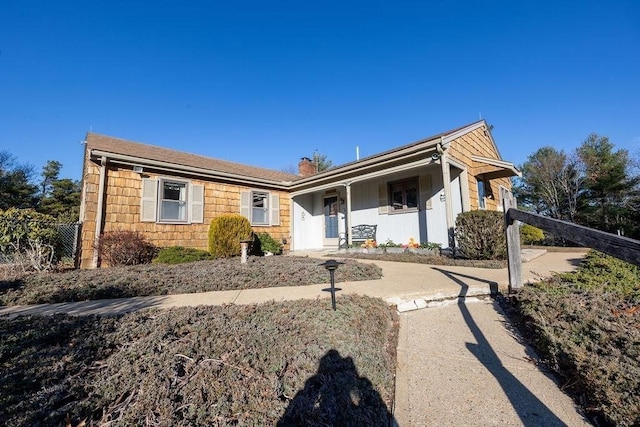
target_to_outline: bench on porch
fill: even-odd
[[[376,240],[377,225],[360,224],[351,227],[351,239],[352,243],[362,243],[368,240]]]
[[[362,225],[356,225],[351,228],[351,239],[353,244],[363,243],[367,240],[376,240],[377,225],[360,224]],[[343,249],[348,247],[348,239],[346,233],[340,233],[339,238],[339,248]]]

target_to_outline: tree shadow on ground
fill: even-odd
[[[479,360],[498,382],[521,420],[524,426],[565,426],[566,424],[557,416],[504,365],[466,306],[465,300],[469,287],[465,282],[456,276],[477,279],[463,274],[435,268],[440,272],[458,284],[462,288],[458,300],[458,306],[464,320],[477,343],[466,343],[467,349]],[[549,374],[542,372],[547,376]]]
[[[381,397],[368,378],[360,376],[351,357],[342,357],[337,350],[331,349],[321,358],[316,374],[307,380],[303,389],[298,392],[290,402],[284,414],[277,424],[278,427],[295,426],[389,426],[392,418],[391,414]]]

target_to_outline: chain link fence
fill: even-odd
[[[59,223],[53,224],[59,234],[61,250],[60,251],[60,255],[63,260],[75,266],[76,264],[78,252],[81,227],[81,223],[76,222],[74,223]]]
[[[29,271],[46,271],[55,267],[68,269],[78,267],[78,255],[80,250],[81,222],[53,222],[37,214],[29,212],[22,214],[13,212],[13,215],[7,215],[0,217],[0,273],[16,270]]]

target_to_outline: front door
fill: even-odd
[[[339,208],[337,195],[331,196],[324,197],[324,236],[323,243],[325,247],[338,246],[338,218]]]

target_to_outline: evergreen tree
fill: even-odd
[[[34,208],[37,204],[37,187],[30,183],[33,173],[33,168],[28,165],[21,165],[16,163],[15,157],[6,151],[0,151],[0,209],[5,210],[11,207],[24,208]]]
[[[43,200],[39,210],[43,213],[45,213],[55,217],[62,221],[74,222],[79,220],[79,209],[81,200],[81,186],[79,182],[71,179],[58,179],[52,182],[50,194]]]
[[[540,214],[581,224],[590,227],[614,233],[619,232],[629,237],[640,237],[640,178],[632,173],[634,165],[625,149],[616,150],[607,137],[591,134],[574,152],[568,155],[551,147],[543,147],[534,152],[521,167],[524,176],[515,183],[514,190],[521,206]]]
[[[631,175],[630,171],[632,166],[628,151],[624,149],[614,150],[614,146],[605,135],[590,134],[577,151],[578,155],[585,166],[585,181],[584,192],[579,201],[579,216],[580,222],[588,226],[611,232],[621,232],[627,234],[634,234],[639,225],[635,224],[632,208],[633,201],[637,200],[639,179]]]
[[[40,184],[41,190],[41,195],[40,197],[41,201],[51,194],[53,185],[54,182],[58,180],[59,175],[62,165],[60,162],[53,160],[49,160],[43,168],[41,175],[42,176],[42,180]]]

